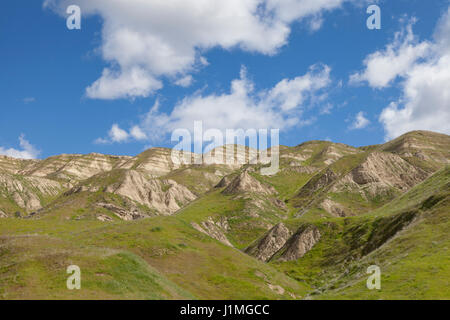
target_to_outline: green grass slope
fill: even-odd
[[[0,225],[1,238],[0,292],[5,299],[39,298],[62,299],[82,298],[93,299],[115,299],[119,298],[148,299],[290,299],[305,296],[309,290],[307,286],[300,284],[275,269],[256,260],[233,248],[228,247],[200,233],[183,221],[175,217],[159,217],[131,222],[102,223],[98,221],[58,219],[51,215],[37,220],[4,219]],[[65,288],[66,268],[72,264],[79,265],[82,271],[82,290],[78,292],[70,291]],[[278,286],[283,288],[282,293],[273,290],[269,286]]]
[[[310,297],[317,299],[448,299],[450,295],[449,287],[450,271],[450,257],[449,253],[450,241],[448,234],[450,227],[450,167],[440,171],[399,198],[367,215],[342,219],[336,218],[323,218],[307,222],[315,224],[320,230],[322,237],[318,244],[300,260],[284,263],[278,262],[270,263],[276,268],[283,271],[290,276],[315,288]],[[367,275],[366,270],[369,265],[379,265],[382,273],[382,289],[370,291],[366,286]],[[307,219],[301,218],[285,222],[293,230],[304,223]]]

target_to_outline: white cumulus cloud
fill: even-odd
[[[111,128],[108,133],[108,137],[106,138],[99,138],[94,142],[98,144],[99,144],[120,143],[125,142],[130,138],[130,134],[126,131],[120,128],[118,124],[113,124]]]
[[[130,136],[137,140],[146,140],[147,138],[147,136],[145,132],[138,126],[133,126],[130,131]]]
[[[131,98],[138,97],[147,97],[154,91],[162,88],[162,83],[154,78],[144,70],[139,68],[133,68],[124,72],[115,72],[105,68],[101,78],[94,82],[91,86],[86,89],[86,93],[88,97],[92,98],[110,100],[125,97]]]
[[[109,130],[106,138],[99,138],[94,141],[94,143],[99,144],[103,144],[122,143],[127,142],[131,140],[143,141],[148,140],[148,136],[140,127],[136,125],[131,128],[128,132],[120,127],[118,124],[113,124],[110,130]]]
[[[208,50],[217,47],[228,49],[239,48],[245,51],[270,55],[274,54],[287,43],[291,23],[309,18],[312,29],[320,28],[323,13],[338,8],[345,2],[356,2],[356,0],[179,0],[152,1],[132,0],[46,0],[43,5],[63,14],[68,5],[76,4],[81,7],[83,16],[97,14],[103,19],[102,38],[99,50],[103,59],[110,64],[103,72],[100,78],[87,88],[86,93],[89,98],[108,99],[147,97],[161,87],[164,78],[176,81],[183,85],[188,85],[188,77],[181,82],[180,78],[189,74],[209,62],[201,55]]]
[[[427,42],[417,42],[412,31],[412,22],[404,30],[396,33],[394,42],[390,44],[383,50],[369,55],[364,61],[365,69],[363,72],[354,74],[350,77],[350,82],[354,84],[366,82],[372,87],[377,88],[384,88],[389,86],[397,77],[406,75],[417,61],[427,55],[430,49],[430,44]]]
[[[175,81],[175,84],[182,87],[188,87],[192,84],[193,80],[193,79],[192,75],[187,75]]]
[[[391,139],[412,130],[430,130],[450,134],[450,40],[450,6],[437,24],[433,39],[421,42],[417,41],[410,26],[400,33],[406,36],[397,36],[393,43],[388,45],[386,50],[369,55],[365,61],[366,69],[362,72],[354,76],[354,80],[366,81],[374,88],[389,87],[398,76],[402,92],[400,99],[390,103],[382,112],[379,119],[383,125],[386,132],[386,139]]]
[[[370,124],[370,120],[369,120],[365,117],[364,112],[360,111],[356,116],[354,121],[350,127],[351,130],[361,129],[365,128]]]
[[[159,140],[164,138],[164,134],[169,133],[176,129],[186,129],[192,132],[195,121],[203,121],[203,130],[212,129],[217,129],[223,132],[227,129],[288,129],[294,126],[308,125],[313,119],[304,119],[303,115],[305,110],[321,102],[326,95],[325,92],[331,83],[329,66],[323,65],[313,65],[305,75],[290,79],[284,79],[270,89],[256,91],[253,82],[248,79],[245,67],[242,67],[239,79],[233,79],[229,93],[204,95],[198,92],[178,102],[170,113],[161,112],[159,102],[157,102],[143,119],[139,125],[132,128],[130,133],[122,132],[123,141],[131,137],[141,140]],[[110,141],[119,142],[112,138],[110,130]],[[132,132],[141,132],[138,135]]]
[[[19,142],[21,149],[8,148],[0,147],[0,155],[3,155],[15,158],[26,159],[36,159],[40,153],[40,151],[33,146],[28,140],[26,140],[24,135],[22,134],[19,138]]]

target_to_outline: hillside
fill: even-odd
[[[255,151],[238,147],[226,165],[212,161],[207,164],[173,163],[170,149],[152,148],[134,157],[112,156],[97,154],[56,156],[42,160],[22,160],[0,156],[0,299],[15,299],[261,299],[449,299],[450,261],[449,251],[450,175],[450,136],[415,130],[383,145],[358,148],[325,141],[309,141],[294,147],[280,147],[280,172],[271,176],[260,175],[261,165],[240,164],[236,159],[249,160]],[[65,290],[66,267],[76,263],[83,271],[83,292]],[[365,286],[367,266],[376,264],[382,269],[382,290],[370,291]],[[209,159],[226,158],[224,146],[207,153]],[[198,155],[186,154],[190,159],[197,159]]]

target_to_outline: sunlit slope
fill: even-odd
[[[295,219],[284,222],[292,231],[304,224],[312,224],[320,230],[321,239],[306,255],[299,260],[288,262],[273,261],[271,264],[297,280],[307,283],[316,288],[310,297],[318,299],[332,298],[349,299],[437,299],[450,297],[448,282],[450,278],[450,257],[449,253],[450,239],[448,235],[450,228],[450,168],[440,171],[399,198],[367,215],[346,218],[318,219],[312,222],[307,222],[303,219]],[[366,270],[369,265],[378,265],[382,272],[382,290],[368,290],[366,286],[367,275]]]
[[[96,220],[64,221],[50,216],[37,220],[4,219],[0,225],[1,241],[0,291],[6,299],[25,298],[46,298],[64,299],[77,298],[100,299],[134,298],[141,299],[177,299],[184,298],[207,299],[290,299],[302,297],[308,292],[308,287],[298,283],[271,267],[260,262],[197,231],[189,225],[175,217],[159,217],[131,222],[105,223]],[[76,292],[65,289],[66,267],[72,264],[79,265],[83,274],[83,291]]]

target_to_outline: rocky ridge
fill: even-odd
[[[293,261],[301,258],[313,248],[316,243],[320,240],[321,236],[320,232],[317,227],[308,224],[300,227],[294,234],[282,223],[279,223],[269,231],[259,240],[245,250],[246,253],[264,262],[275,260],[284,262],[289,261]]]

